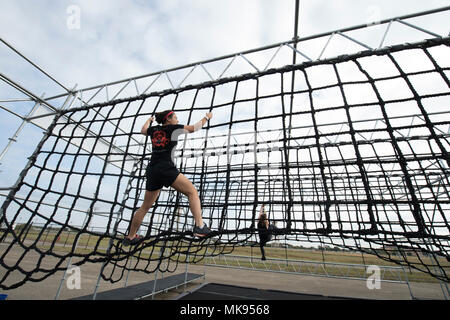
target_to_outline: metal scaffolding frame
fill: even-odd
[[[39,102],[48,106],[57,112],[58,108],[52,106],[50,101],[76,94],[77,105],[82,106],[93,104],[93,100],[103,90],[107,99],[95,103],[103,103],[126,98],[128,99],[147,94],[158,80],[165,77],[174,89],[195,84],[186,81],[195,69],[200,68],[204,71],[205,78],[204,82],[220,80],[235,61],[240,59],[250,66],[253,72],[259,72],[267,70],[282,48],[287,48],[292,51],[294,64],[299,56],[304,59],[300,62],[326,59],[331,57],[323,56],[332,39],[338,37],[351,41],[364,49],[373,50],[382,48],[385,44],[387,35],[392,29],[392,24],[400,24],[429,36],[441,38],[450,34],[438,34],[429,30],[406,21],[415,18],[450,11],[450,5],[439,8],[377,21],[304,37],[298,37],[296,30],[293,39],[265,46],[192,63],[181,66],[150,73],[80,89],[69,89],[61,84],[46,72],[0,37],[0,41],[40,71],[60,87],[64,88],[65,92],[45,99],[25,89],[19,84],[0,73],[0,79],[27,96],[30,101]],[[386,27],[378,46],[374,48],[348,34],[354,31],[382,25]],[[311,58],[297,48],[303,44],[320,38],[327,39],[325,44],[316,58]],[[263,69],[257,67],[247,55],[258,52],[268,51],[275,49],[274,53],[268,53],[269,60]],[[226,61],[231,59],[218,77],[213,77],[208,69],[209,64],[220,61]],[[174,84],[174,80],[168,75],[172,72],[182,70],[187,72],[181,82]],[[143,91],[139,90],[138,81],[147,79],[155,77],[150,84]],[[125,96],[121,95],[130,84],[134,84],[135,96]],[[112,86],[120,86],[114,95],[109,94]],[[23,102],[22,98],[14,99],[8,98],[7,102]],[[232,74],[227,77],[239,76],[239,74]],[[31,117],[24,118],[29,122]],[[5,101],[0,96],[0,102]]]
[[[299,38],[296,31],[293,39],[283,42],[226,55],[212,59],[209,59],[155,72],[76,90],[80,93],[80,97],[89,96],[89,100],[85,101],[81,98],[78,99],[79,106],[93,104],[92,100],[103,90],[107,99],[102,101],[96,101],[96,103],[103,103],[126,98],[133,98],[133,96],[127,96],[121,95],[130,84],[133,84],[136,91],[135,97],[148,94],[157,81],[165,78],[170,84],[172,89],[176,89],[197,84],[187,82],[188,78],[197,68],[201,68],[204,72],[205,77],[203,82],[214,81],[224,79],[225,74],[236,61],[241,60],[250,67],[249,72],[261,72],[267,70],[282,48],[288,48],[292,53],[294,63],[297,63],[297,58],[301,59],[298,63],[308,61],[328,59],[333,57],[324,55],[324,54],[332,39],[339,37],[343,40],[348,40],[358,45],[363,49],[374,50],[383,48],[388,34],[392,29],[392,24],[400,24],[419,31],[426,35],[441,38],[450,35],[450,31],[448,34],[438,34],[416,25],[405,21],[406,20],[447,11],[450,11],[450,5],[432,10],[406,15],[354,26],[310,36],[302,37]],[[381,25],[385,25],[386,29],[378,46],[374,48],[348,34],[354,31]],[[298,47],[311,41],[320,38],[327,39],[326,42],[317,58],[311,58],[301,51]],[[263,69],[256,67],[257,63],[252,61],[248,54],[266,52],[268,61]],[[221,61],[226,62],[231,59],[220,73],[218,77],[212,77],[212,72],[208,69],[208,65]],[[184,71],[185,75],[177,85],[174,81],[170,76],[170,72]],[[139,91],[138,80],[152,79],[152,82],[143,91]],[[66,96],[67,92],[47,98],[48,101]],[[118,86],[118,89],[114,95],[110,95],[109,91],[112,86]],[[228,78],[240,75],[240,74],[227,75]],[[268,51],[276,49],[274,53]]]
[[[0,37],[0,42],[10,49],[53,82],[64,89],[64,93],[45,98],[43,93],[40,97],[0,72],[0,80],[29,98],[27,99],[9,97],[5,100],[0,97],[0,102],[20,103],[26,101],[31,101],[35,103],[34,107],[25,117],[18,114],[6,106],[0,105],[0,108],[23,120],[18,129],[10,139],[9,143],[0,154],[0,163],[11,146],[16,140],[26,123],[30,123],[39,126],[36,122],[37,119],[56,116],[61,110],[93,104],[95,99],[103,90],[106,96],[106,100],[95,101],[95,103],[111,103],[115,100],[130,99],[148,94],[157,81],[165,78],[174,89],[196,84],[187,82],[188,78],[198,67],[204,71],[204,82],[220,80],[235,61],[240,59],[251,67],[250,71],[259,72],[267,70],[282,48],[287,48],[292,51],[292,59],[295,64],[299,58],[299,63],[306,61],[328,59],[324,54],[332,39],[338,36],[342,39],[353,42],[363,49],[373,50],[382,48],[388,34],[392,29],[392,24],[400,24],[429,36],[442,38],[448,35],[441,35],[406,21],[415,18],[445,12],[450,12],[450,6],[425,11],[354,26],[310,36],[304,37],[298,37],[298,6],[296,2],[296,22],[294,36],[291,40],[223,56],[192,63],[177,67],[159,71],[98,85],[76,90],[77,84],[71,90],[62,84],[6,41]],[[348,34],[354,31],[381,25],[387,26],[377,48],[373,48]],[[327,39],[317,58],[311,58],[298,49],[299,46],[320,38]],[[258,52],[265,52],[269,61],[262,70],[246,56]],[[211,76],[212,72],[207,69],[209,64],[224,61],[231,59],[217,78]],[[182,72],[186,73],[182,81],[175,85],[170,76],[170,72]],[[132,83],[136,91],[134,96],[124,96],[124,90]],[[140,92],[138,82],[152,79],[152,83]],[[54,106],[51,101],[62,98],[66,100],[61,106]],[[33,115],[39,107],[43,107],[49,112],[37,115]],[[118,85],[117,91],[114,95],[110,95],[109,90]],[[125,152],[120,147],[114,146],[120,152]],[[227,77],[237,76],[240,74],[232,74]],[[268,51],[276,49],[274,53]],[[95,132],[89,133],[96,136]],[[106,145],[110,143],[103,141]],[[134,141],[139,144],[142,142]]]
[[[258,261],[259,259],[252,256],[224,255],[206,257],[205,266],[229,269],[236,269],[287,274],[304,275],[310,276],[332,278],[368,281],[363,275],[367,272],[368,266],[361,264],[340,263],[320,261],[296,260],[291,260],[268,258],[263,261]],[[390,266],[378,266],[380,269],[380,282],[393,283],[407,286],[411,299],[415,298],[411,289],[407,274],[404,267]],[[443,294],[445,298],[444,290]]]

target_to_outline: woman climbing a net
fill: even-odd
[[[260,210],[260,213],[258,219],[258,225],[257,223],[259,237],[260,241],[259,244],[261,252],[261,256],[262,254],[261,260],[266,260],[264,246],[265,246],[267,242],[271,241],[272,237],[272,233],[278,229],[273,225],[269,224],[268,217],[264,210],[265,205],[263,204]]]
[[[129,233],[123,240],[122,244],[126,246],[140,243],[143,239],[136,234],[145,216],[157,199],[163,186],[170,186],[188,197],[190,209],[194,217],[195,225],[193,232],[195,236],[202,237],[209,235],[211,231],[203,221],[201,209],[201,205],[197,190],[189,179],[179,172],[174,163],[173,158],[173,152],[180,134],[191,133],[202,128],[205,123],[212,118],[212,113],[209,113],[194,125],[184,125],[178,124],[177,115],[172,111],[168,110],[156,114],[156,121],[160,124],[156,126],[150,126],[154,120],[153,116],[145,122],[140,133],[150,137],[152,145],[152,155],[146,171],[146,190],[143,204],[135,213],[131,222]]]

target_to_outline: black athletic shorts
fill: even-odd
[[[172,185],[180,173],[173,163],[167,161],[150,164],[149,165],[146,170],[146,191],[152,191],[160,189],[164,186],[167,187]]]

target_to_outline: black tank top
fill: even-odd
[[[168,125],[160,126],[162,125],[153,126],[149,127],[147,133],[151,140],[152,144],[152,154],[150,164],[169,161],[173,164],[172,153],[173,149],[177,144],[178,136],[184,132],[184,125],[177,124],[179,125]]]
[[[258,221],[258,230],[259,236],[261,240],[267,240],[269,237],[269,232],[267,228],[266,227],[265,223],[262,221]]]

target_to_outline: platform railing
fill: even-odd
[[[343,279],[368,281],[368,277],[373,274],[373,270],[378,269],[377,279],[381,282],[393,283],[406,285],[409,291],[411,298],[415,299],[411,289],[407,274],[404,268],[400,266],[389,266],[379,265],[375,266],[359,264],[354,264],[331,262],[299,260],[291,260],[271,258],[264,260],[254,259],[256,257],[235,255],[220,255],[205,258],[205,266],[215,267],[239,269],[268,272],[314,276]]]

